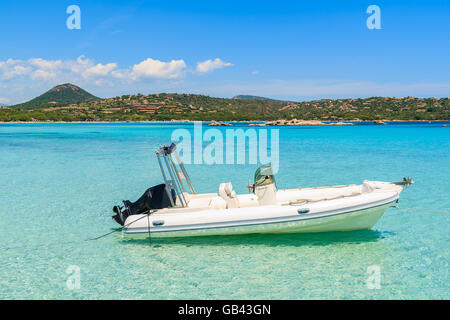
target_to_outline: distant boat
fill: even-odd
[[[248,188],[254,192],[237,195],[230,182],[220,184],[218,193],[197,194],[190,178],[176,151],[176,147],[173,143],[170,147],[163,146],[156,152],[165,183],[149,188],[137,202],[124,201],[124,206],[116,206],[112,209],[116,214],[113,218],[123,226],[123,234],[129,235],[160,238],[202,236],[213,236],[258,233],[302,233],[355,230],[372,228],[390,206],[398,200],[403,187],[414,183],[409,178],[399,182],[364,181],[361,185],[348,185],[277,190],[274,175],[270,165],[264,165],[256,170],[254,184]]]

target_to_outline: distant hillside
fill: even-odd
[[[326,99],[298,102],[293,102],[265,99],[230,99],[191,94],[161,93],[146,95],[140,94],[119,96],[105,99],[100,99],[73,85],[65,84],[54,88],[41,96],[24,104],[8,108],[0,108],[0,121],[145,121],[195,120],[208,121],[231,121],[293,119],[331,121],[360,120],[450,120],[450,98],[385,97],[375,97],[360,99]],[[74,102],[84,100],[79,103]]]
[[[280,101],[278,100],[272,99],[258,96],[248,95],[237,95],[233,97],[233,99],[246,100],[263,100],[276,101]]]
[[[84,90],[79,87],[69,83],[56,86],[45,93],[27,102],[13,106],[18,108],[35,109],[62,106],[73,104],[79,104],[79,103],[95,101],[101,99]]]

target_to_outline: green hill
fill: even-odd
[[[22,108],[27,109],[35,109],[62,106],[87,102],[95,101],[101,99],[84,90],[79,87],[69,83],[65,83],[54,87],[45,93],[27,102],[13,106],[14,107]]]
[[[233,97],[233,99],[246,100],[263,100],[276,101],[280,101],[278,100],[272,99],[258,96],[248,95],[237,95]]]
[[[252,96],[242,99],[238,98],[230,99],[193,94],[159,93],[146,95],[140,94],[118,96],[105,99],[100,99],[71,84],[65,84],[56,87],[42,95],[26,103],[7,108],[0,108],[0,121],[138,121],[161,120],[180,120],[229,121],[295,119],[331,121],[354,120],[450,120],[450,98],[385,97],[376,97],[352,99],[326,99],[298,102],[274,100]]]

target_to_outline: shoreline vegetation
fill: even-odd
[[[258,120],[252,121],[233,121],[233,120],[224,122],[193,120],[179,119],[181,120],[156,120],[134,121],[53,121],[49,120],[45,121],[0,121],[0,125],[3,124],[93,124],[122,123],[162,124],[179,123],[188,123],[192,124],[198,122],[202,122],[210,126],[232,126],[236,124],[241,124],[245,123],[251,127],[278,126],[337,126],[356,125],[359,123],[379,125],[387,125],[399,123],[419,122],[420,123],[429,123],[450,122],[450,120],[387,120],[382,123],[378,120],[351,120],[344,122],[324,122],[316,120],[312,121],[308,121],[298,120],[298,122],[294,124],[285,119],[281,119],[267,122]],[[447,123],[442,126],[447,127]]]
[[[376,97],[352,99],[326,99],[298,102],[275,100],[251,96],[237,96],[233,98],[217,98],[203,95],[167,93],[125,95],[103,99],[99,98],[72,84],[64,84],[55,87],[43,94],[27,102],[18,105],[0,108],[0,123],[24,122],[28,123],[51,122],[187,122],[199,121],[210,122],[212,126],[225,126],[229,123],[238,122],[263,122],[253,126],[294,125],[349,125],[364,121],[371,121],[375,124],[385,124],[392,121],[450,121],[450,98],[384,97]]]

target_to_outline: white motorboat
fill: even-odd
[[[137,202],[124,201],[124,206],[115,206],[113,210],[116,214],[113,218],[123,226],[123,234],[156,238],[244,234],[257,233],[301,233],[358,230],[372,228],[390,206],[398,200],[403,187],[414,183],[409,178],[399,182],[364,181],[361,185],[348,185],[278,190],[270,164],[265,165],[256,170],[254,186],[249,186],[254,192],[247,194],[236,194],[230,182],[220,184],[218,193],[197,194],[183,164],[176,151],[176,147],[173,143],[170,147],[163,146],[156,152],[165,183],[148,189]]]

